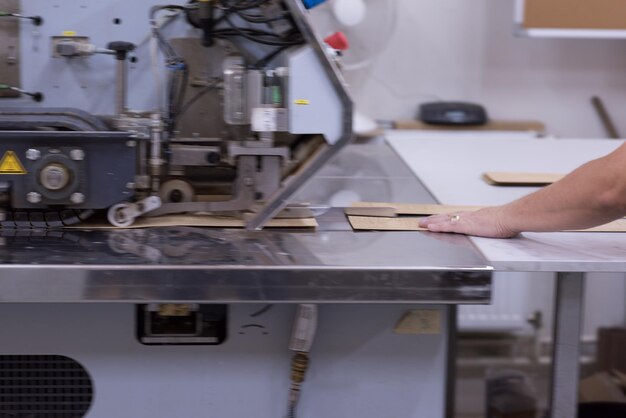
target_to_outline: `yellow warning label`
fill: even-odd
[[[66,30],[62,32],[62,36],[72,37],[77,35],[77,32],[75,31],[70,30]]]
[[[0,174],[27,174],[27,172],[19,160],[17,156],[14,151],[8,150],[10,151],[6,151],[4,155],[0,161]]]
[[[295,101],[294,99],[294,104],[299,105],[309,105],[310,103],[310,101],[306,99],[296,99]]]

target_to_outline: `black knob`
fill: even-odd
[[[117,60],[125,60],[127,56],[128,52],[135,50],[135,45],[129,42],[119,41],[115,41],[109,43],[107,47],[109,49],[115,51]]]

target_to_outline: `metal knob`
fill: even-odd
[[[45,166],[41,171],[39,176],[40,182],[45,188],[49,190],[54,191],[62,189],[67,186],[70,181],[70,175],[69,170],[65,166],[56,163],[52,163]]]

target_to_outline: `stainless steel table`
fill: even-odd
[[[157,228],[146,230],[96,231],[2,231],[3,244],[0,248],[0,302],[143,302],[147,301],[224,302],[361,302],[488,303],[490,296],[490,267],[466,238],[442,241],[419,233],[355,233],[350,230],[296,231],[274,231],[212,230],[196,228]],[[331,219],[320,219],[321,224],[346,222]]]
[[[445,237],[413,232],[353,232],[341,208],[329,210],[317,220],[321,226],[316,230],[265,230],[261,231],[223,230],[185,227],[103,231],[75,230],[0,230],[0,302],[23,302],[44,305],[51,303],[89,304],[96,307],[108,302],[118,303],[178,302],[252,304],[261,302],[282,304],[308,302],[331,304],[380,304],[402,304],[413,310],[410,304],[445,305],[441,333],[442,345],[441,360],[428,359],[428,368],[436,368],[438,380],[448,379],[442,390],[430,380],[421,383],[432,386],[443,401],[441,408],[431,395],[425,404],[433,404],[433,410],[444,410],[446,417],[453,417],[454,359],[454,337],[456,313],[455,304],[482,304],[490,302],[492,269],[467,237]],[[350,146],[340,154],[296,196],[295,200],[344,207],[356,200],[415,200],[432,202],[433,198],[392,150],[383,144]],[[329,355],[331,365],[338,361],[334,349],[327,354],[320,348],[318,356]],[[102,365],[95,364],[101,375],[107,371]],[[416,414],[429,408],[412,408]],[[403,386],[402,379],[389,385]],[[399,403],[401,410],[410,397]],[[332,328],[327,326],[324,330],[332,334]],[[429,354],[437,359],[437,350]],[[343,345],[352,346],[342,337]],[[359,323],[361,315],[352,321]]]
[[[558,275],[555,300],[554,355],[552,378],[551,417],[556,418],[571,418],[577,416],[580,346],[584,284],[587,273],[598,272],[626,272],[626,233],[524,233],[520,237],[504,240],[472,238],[473,242],[496,271],[537,272],[554,272]],[[481,176],[484,171],[554,172],[566,173],[583,163],[606,154],[621,145],[622,141],[608,140],[512,139],[505,136],[485,138],[458,137],[419,139],[410,132],[389,133],[390,143],[441,203],[454,204],[491,205],[505,203],[537,189],[530,187],[493,187],[482,181]]]
[[[333,208],[318,218],[320,226],[317,230],[265,230],[261,231],[223,230],[184,227],[102,231],[68,230],[0,230],[0,301],[9,302],[198,301],[232,302],[390,302],[489,303],[491,268],[466,237],[442,238],[421,233],[399,232],[353,232],[341,208]],[[355,200],[379,198],[394,200],[415,199],[432,202],[433,198],[395,153],[384,143],[368,145],[351,145],[333,159],[293,200],[346,206]]]

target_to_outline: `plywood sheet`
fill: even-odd
[[[127,228],[129,229],[159,227],[171,227],[178,226],[201,227],[228,228],[244,228],[244,220],[234,218],[203,215],[171,215],[151,218],[140,218],[132,225]],[[266,228],[315,228],[319,225],[314,218],[303,218],[301,219],[274,219],[268,222]],[[106,222],[87,222],[86,222],[66,228],[89,229],[121,229],[111,225]]]
[[[542,186],[553,183],[563,178],[566,175],[558,173],[533,173],[511,172],[487,172],[482,175],[483,180],[492,185],[501,186]]]

